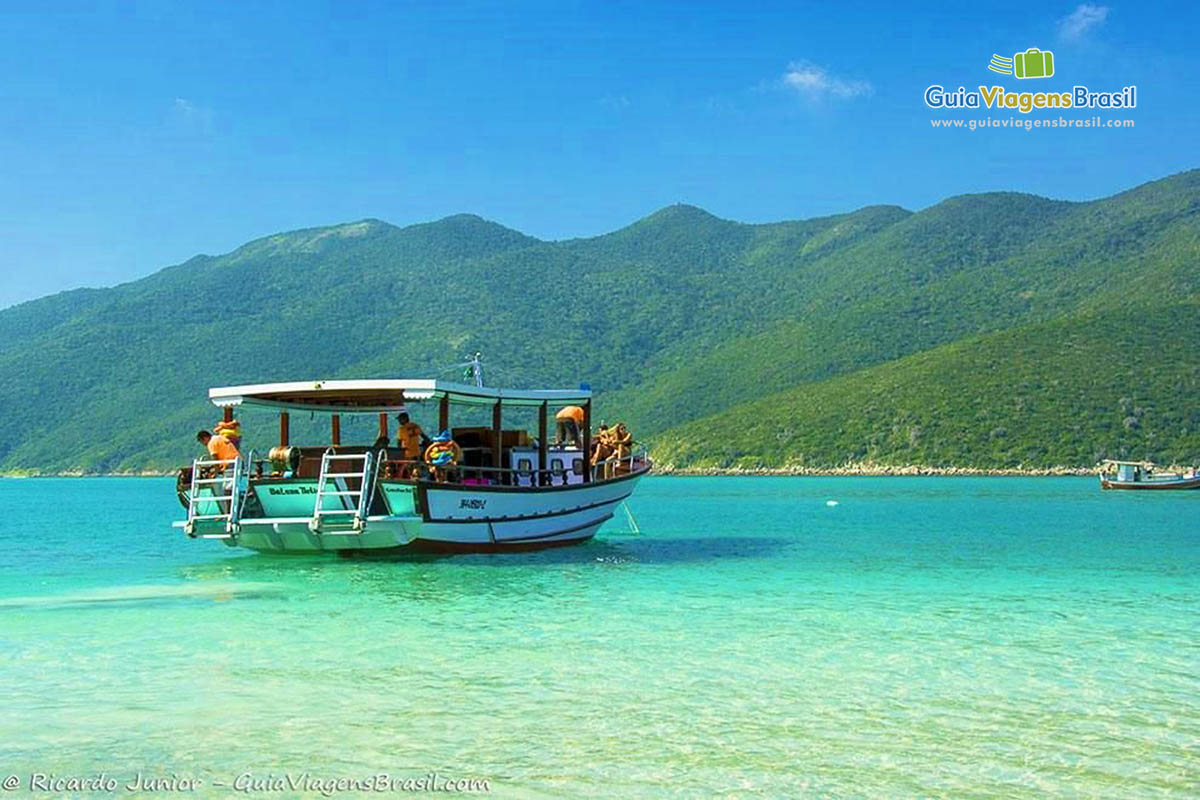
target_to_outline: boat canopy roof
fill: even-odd
[[[506,405],[538,406],[543,403],[558,404],[590,401],[592,394],[590,389],[562,390],[519,390],[481,387],[432,379],[366,379],[362,380],[327,380],[273,383],[211,388],[209,394],[210,401],[218,407],[251,406],[314,411],[355,413],[362,412],[402,412],[407,403],[446,398],[455,403],[482,405],[493,405],[498,401]]]

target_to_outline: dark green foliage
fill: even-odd
[[[690,206],[670,206],[618,232],[590,239],[545,243],[467,214],[401,229],[375,220],[268,236],[221,257],[202,256],[119,288],[64,293],[0,311],[0,470],[105,471],[170,467],[194,453],[193,430],[216,419],[204,396],[208,386],[248,382],[346,377],[460,376],[440,370],[476,348],[485,351],[489,383],[506,386],[573,386],[586,379],[600,392],[599,415],[625,419],[677,463],[782,463],[800,454],[829,464],[861,459],[964,465],[1089,463],[1097,453],[1139,448],[1165,455],[1195,449],[1196,296],[1200,291],[1200,172],[1189,172],[1100,201],[1075,205],[1015,193],[957,197],[915,214],[886,205],[814,220],[751,226],[722,220]],[[751,401],[775,392],[805,430],[793,447],[764,447]],[[953,399],[1001,373],[1016,393],[984,411]],[[1063,351],[1051,345],[1081,324],[1110,344],[1111,358],[1086,346]],[[993,341],[1007,342],[1028,356],[992,370],[976,369]],[[275,433],[266,417],[247,426],[248,445],[269,446]],[[849,395],[816,415],[798,399],[831,391]],[[1109,429],[1109,412],[1122,397],[1136,397],[1143,414],[1121,413]],[[721,429],[721,451],[705,452],[698,430]],[[1140,319],[1170,326],[1150,346]],[[716,413],[700,427],[675,427]]]
[[[1107,457],[1200,465],[1200,335],[1200,303],[1194,301],[1153,311],[1081,315],[964,340],[846,375],[789,389],[673,429],[655,437],[655,451],[662,462],[685,467],[837,466],[853,462],[887,465],[970,466],[986,468],[1085,466]]]

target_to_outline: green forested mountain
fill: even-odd
[[[836,377],[784,390],[672,429],[657,437],[657,456],[666,463],[696,467],[735,467],[824,466],[849,462],[897,465],[1001,467],[1067,465],[1084,466],[1103,458],[1153,457],[1167,463],[1196,463],[1200,445],[1200,336],[1196,336],[1200,304],[1196,298],[1150,311],[1130,310],[1098,315],[1087,313],[969,338]],[[1164,337],[1172,339],[1169,357],[1163,357]]]
[[[691,206],[670,206],[611,235],[546,243],[467,214],[401,229],[376,220],[272,235],[219,257],[201,256],[118,288],[69,291],[0,311],[0,471],[111,471],[166,468],[191,458],[193,430],[215,419],[204,398],[206,387],[251,381],[431,375],[476,349],[484,351],[492,385],[573,385],[586,380],[598,391],[601,416],[625,418],[665,462],[681,465],[834,465],[853,460],[957,466],[1085,465],[1102,453],[1182,461],[1199,460],[1200,172],[1193,170],[1091,203],[1068,203],[1009,193],[955,197],[917,213],[886,205],[814,220],[753,225],[724,221]],[[247,443],[268,446],[273,432],[266,418],[248,426]]]

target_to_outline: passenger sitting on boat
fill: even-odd
[[[371,446],[371,450],[385,449],[389,446],[390,438],[386,435],[380,435]]]
[[[612,432],[605,422],[601,422],[598,431],[593,435],[592,440],[593,447],[592,454],[592,459],[593,463],[598,463],[597,459],[597,455],[601,449],[607,446]]]
[[[591,464],[594,466],[605,465],[602,472],[607,473],[607,462],[615,455],[615,449],[612,443],[613,430],[602,423],[600,428],[593,440],[594,443],[591,456]]]
[[[428,466],[435,482],[446,482],[452,477],[452,471],[462,458],[462,449],[451,437],[449,431],[444,430],[436,436],[432,438],[431,443],[424,453],[424,461]]]
[[[430,441],[420,426],[416,423],[411,421],[407,413],[402,412],[397,415],[398,427],[397,435],[398,445],[403,452],[403,459],[410,461],[415,461],[419,459],[423,448],[428,446]]]
[[[633,439],[632,435],[623,423],[618,423],[610,439],[614,452],[612,458],[605,462],[605,471],[604,475],[606,479],[614,477],[620,466],[621,462],[629,458],[632,450]],[[626,464],[627,468],[632,465]]]
[[[222,420],[217,422],[212,431],[217,435],[224,436],[235,448],[240,449],[242,438],[242,431],[240,422],[236,420]]]
[[[225,461],[231,461],[239,458],[240,454],[236,446],[227,438],[221,435],[215,435],[207,430],[200,430],[196,436],[197,440],[206,447],[210,455],[215,459]],[[215,466],[215,472],[219,474],[225,472],[225,464]]]
[[[584,422],[584,410],[578,406],[567,406],[558,411],[555,416],[557,429],[555,444],[557,446],[569,443],[578,447],[580,440],[580,429]]]

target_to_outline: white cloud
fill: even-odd
[[[609,94],[601,98],[600,103],[602,106],[611,110],[621,110],[629,107],[630,101],[626,95],[613,95]]]
[[[177,124],[181,130],[207,135],[212,133],[213,114],[211,109],[197,105],[186,98],[176,97],[173,104],[173,109]]]
[[[1077,40],[1082,38],[1088,33],[1105,22],[1110,11],[1109,7],[1084,3],[1080,5],[1070,14],[1058,21],[1058,32],[1060,37],[1067,40]]]
[[[811,99],[818,99],[826,97],[846,99],[873,94],[873,86],[866,80],[848,80],[832,75],[825,69],[808,61],[791,62],[781,79],[782,85]]]

